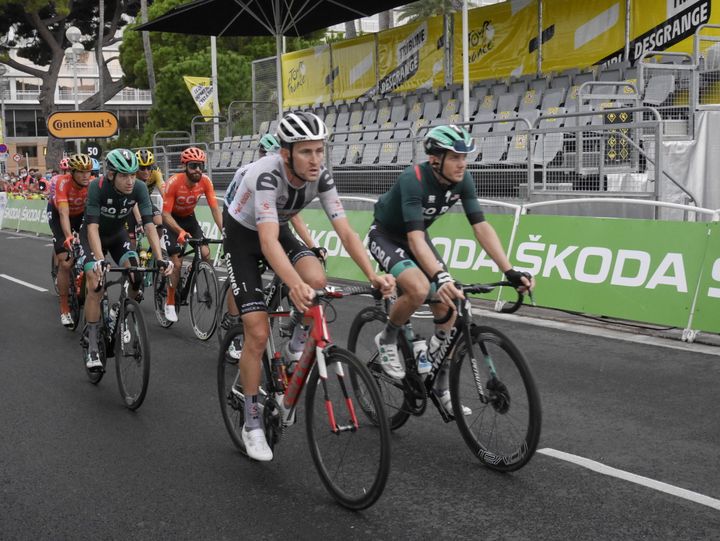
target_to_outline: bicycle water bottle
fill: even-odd
[[[417,369],[419,374],[425,374],[429,372],[432,365],[427,356],[428,346],[426,340],[418,336],[412,343],[413,349],[413,355],[417,362]]]

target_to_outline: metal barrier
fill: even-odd
[[[226,118],[221,116],[210,116],[196,115],[191,120],[191,141],[195,144],[200,142],[207,143],[225,138],[229,136],[228,129],[228,122]]]
[[[183,144],[187,145],[191,144],[191,136],[190,132],[184,131],[160,131],[153,134],[153,147],[163,147],[166,145],[172,145]]]
[[[278,118],[277,102],[267,101],[232,101],[228,107],[227,116],[227,135],[231,137],[242,136],[246,134],[253,134],[267,131],[270,123]],[[265,130],[261,129],[266,126]]]
[[[186,143],[182,144],[171,144],[165,145],[163,155],[167,169],[164,171],[166,178],[173,174],[180,172],[184,169],[181,163],[180,158],[182,151],[188,148],[189,144]],[[191,145],[203,149],[206,153],[208,159],[205,173],[212,178],[213,171],[212,164],[211,155],[209,152],[207,144],[201,142]]]
[[[695,76],[697,91],[697,99],[696,104],[697,108],[717,108],[720,104],[720,25],[705,24],[698,27],[694,39],[694,51],[693,60],[697,68]]]

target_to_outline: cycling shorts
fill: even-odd
[[[109,253],[118,266],[121,266],[132,257],[136,260],[132,263],[137,265],[137,253],[131,249],[130,240],[126,228],[121,228],[116,232],[107,236],[99,236],[103,251],[102,258],[93,253],[89,243],[87,226],[84,222],[79,231],[81,250],[85,272],[89,271],[92,266],[95,262],[104,258],[104,255]]]
[[[182,217],[172,215],[173,218],[182,230],[186,231],[192,238],[197,239],[203,238],[204,234],[196,218],[194,213],[188,216]],[[182,246],[177,242],[178,234],[165,224],[164,228],[166,231],[164,241],[166,249],[169,255],[178,255],[182,250]]]
[[[261,250],[258,233],[241,225],[224,211],[223,221],[224,227],[223,244],[231,290],[241,314],[259,311],[268,311],[263,294],[262,268],[267,265]],[[278,239],[293,265],[303,257],[315,257],[314,253],[300,240],[291,231],[288,224],[281,226]]]
[[[53,207],[48,210],[48,223],[53,236],[53,240],[54,250],[57,255],[65,252],[64,242],[65,240],[65,235],[61,226],[59,212]],[[73,232],[79,232],[83,219],[83,215],[69,217],[71,230]]]
[[[378,223],[374,222],[371,226],[368,236],[368,247],[373,258],[378,262],[381,269],[397,278],[405,270],[409,268],[422,268],[412,253],[406,236],[393,234],[382,229]],[[425,238],[437,261],[446,272],[447,267],[432,242],[426,230]],[[423,270],[430,281],[433,276],[428,276]]]

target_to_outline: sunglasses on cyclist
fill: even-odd
[[[200,162],[188,162],[186,166],[190,169],[196,169],[203,170],[204,168],[204,163]]]
[[[139,166],[139,170],[144,171],[148,171],[152,169],[152,166]]]

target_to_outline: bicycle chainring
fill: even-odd
[[[423,380],[415,371],[407,371],[406,376],[403,380],[405,399],[403,409],[413,415],[420,416],[425,412],[427,405],[427,394]]]

